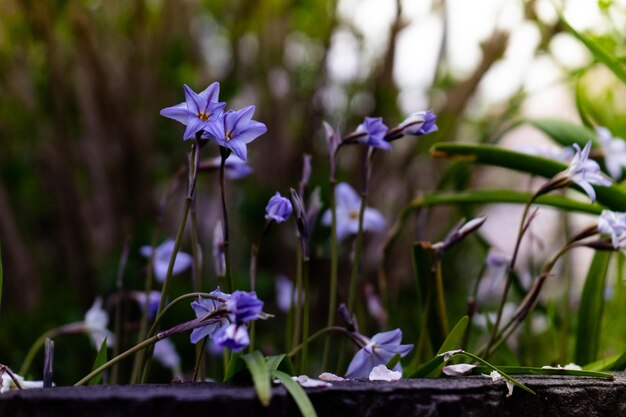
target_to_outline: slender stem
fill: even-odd
[[[297,345],[301,339],[302,313],[302,302],[301,297],[303,285],[302,284],[302,271],[303,273],[302,264],[302,249],[301,245],[296,245],[296,268],[295,291],[294,306],[295,304],[294,319],[294,326],[292,343],[292,347]]]
[[[371,174],[371,161],[374,148],[368,148],[364,155],[363,162],[363,181],[361,195],[361,203],[359,211],[358,224],[358,230],[355,243],[354,256],[351,273],[349,287],[348,310],[352,312],[354,305],[354,301],[356,289],[356,284],[360,267],[360,261],[362,252],[363,236],[363,227],[364,213],[367,205],[368,189],[369,181]]]
[[[115,357],[120,352],[124,334],[123,335],[122,316],[122,309],[121,298],[118,296],[122,293],[123,287],[123,277],[128,257],[130,240],[128,237],[125,242],[117,272],[116,281],[116,291],[117,295],[115,306],[115,332],[116,336],[113,353]],[[111,375],[111,384],[117,384],[119,379],[119,367],[115,366],[112,370]]]
[[[337,326],[330,326],[322,329],[318,331],[312,335],[307,339],[307,343],[311,343],[320,336],[326,333],[333,332],[337,332],[342,333],[347,336],[353,340],[352,333],[343,327]],[[296,346],[287,354],[290,358],[294,356],[303,348],[303,343]]]
[[[525,205],[521,221],[519,226],[518,233],[512,257],[509,266],[505,286],[499,306],[498,312],[494,326],[489,340],[487,346],[485,359],[487,359],[491,350],[491,347],[495,340],[498,333],[499,327],[504,309],[504,306],[508,297],[513,278],[512,276],[522,240],[525,230],[527,230],[527,224],[526,224],[529,211],[532,204],[537,195],[533,195],[528,203]]]
[[[441,327],[441,331],[444,338],[447,337],[449,330],[445,302],[445,297],[443,285],[442,267],[440,259],[435,266],[435,272],[436,284],[435,289],[436,293],[437,307],[439,319],[439,323]]]
[[[192,381],[195,382],[199,380],[203,380],[205,377],[205,357],[204,353],[206,349],[207,338],[205,337],[199,342],[201,343],[196,344],[196,359],[194,369],[193,377]]]
[[[225,147],[220,147],[221,158],[219,179],[220,185],[223,220],[223,234],[224,238],[223,247],[226,269],[225,274],[228,287],[226,287],[226,292],[231,292],[234,290],[234,286],[230,262],[230,241],[229,236],[228,215],[225,194],[225,163],[231,151]]]
[[[304,305],[302,331],[302,348],[300,372],[306,375],[308,368],[308,354],[310,310],[309,276],[309,259],[305,257],[302,262],[302,275],[304,287]],[[300,298],[300,293],[298,293],[298,298]]]
[[[23,388],[17,377],[9,367],[5,365],[0,365],[0,371],[6,372],[9,376],[17,388],[18,390],[22,390]]]
[[[64,334],[71,334],[83,332],[85,327],[83,322],[75,322],[56,328],[44,332],[33,344],[27,353],[23,361],[18,373],[26,378],[29,369],[35,356],[45,343],[47,338],[52,338]]]
[[[332,327],[334,323],[335,317],[338,277],[338,255],[337,226],[336,199],[335,197],[336,180],[333,175],[330,180],[330,195],[331,217],[331,260],[330,281],[329,304],[327,327]],[[331,343],[331,338],[327,335],[324,347],[323,358],[323,369],[327,368]]]

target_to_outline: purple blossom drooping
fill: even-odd
[[[223,316],[217,316],[216,318],[208,321],[207,324],[193,329],[190,337],[191,343],[196,343],[207,336],[211,336],[220,328],[228,324],[228,318]],[[222,307],[225,303],[215,299],[198,297],[197,301],[192,302],[191,306],[195,313],[197,318],[202,318]],[[231,296],[222,292],[218,288],[210,293],[211,294],[226,300]]]
[[[413,344],[401,345],[402,332],[399,328],[394,330],[380,333],[373,336],[371,339],[367,339],[365,346],[358,351],[351,362],[346,373],[346,377],[350,379],[358,379],[367,378],[374,367],[378,365],[384,365],[388,363],[394,355],[399,353],[401,357],[406,356],[413,348]],[[392,370],[401,372],[402,368],[399,362]]]
[[[380,117],[376,118],[366,117],[363,123],[359,125],[355,131],[355,135],[358,137],[358,141],[371,147],[388,151],[392,150],[391,145],[385,140],[385,136],[388,130],[387,126],[383,123],[383,119]]]
[[[270,198],[265,210],[266,211],[265,220],[273,221],[277,223],[281,223],[287,220],[290,216],[293,210],[293,207],[289,199],[282,197],[280,193],[276,191],[276,194]]]
[[[220,146],[230,150],[244,162],[247,158],[247,150],[246,145],[267,131],[265,124],[251,119],[256,106],[249,106],[238,111],[230,110],[222,114],[215,123],[208,124],[205,128],[205,135],[202,137],[215,141]]]
[[[438,127],[436,123],[437,116],[430,110],[422,111],[412,113],[398,126],[401,128],[404,135],[419,136],[425,135],[437,131]]]
[[[178,121],[187,126],[183,136],[183,140],[187,140],[194,137],[197,133],[205,130],[206,126],[216,120],[222,113],[226,103],[222,102],[218,102],[219,91],[220,87],[218,82],[214,82],[202,92],[198,94],[186,85],[184,85],[185,97],[186,101],[175,106],[162,109],[159,113],[164,116]]]
[[[174,240],[168,239],[154,249],[153,260],[153,264],[155,277],[159,282],[163,282],[166,277],[170,259],[175,245]],[[192,255],[179,251],[176,256],[172,272],[172,275],[177,275],[182,273],[192,265]],[[152,247],[147,245],[141,247],[140,250],[141,254],[145,257],[150,257],[152,254]]]

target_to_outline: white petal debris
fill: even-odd
[[[456,365],[449,365],[444,367],[442,371],[445,375],[452,376],[458,376],[465,375],[471,372],[476,366],[471,364],[458,364]]]
[[[319,379],[326,382],[340,382],[348,380],[344,378],[328,372],[324,372],[318,376]]]
[[[400,380],[402,377],[402,372],[390,370],[383,364],[377,366],[372,369],[369,375],[369,380],[372,381],[388,381],[388,382]]]
[[[301,376],[296,376],[292,377],[293,380],[297,382],[303,387],[307,388],[318,387],[327,387],[332,386],[332,384],[324,381],[311,378],[305,375],[299,375]]]
[[[492,381],[495,382],[503,380],[505,381],[508,389],[508,393],[505,397],[509,397],[512,395],[514,386],[512,382],[511,382],[507,379],[503,378],[501,374],[498,372],[494,370],[487,376],[491,377]]]
[[[440,354],[439,355],[439,356],[443,356],[443,360],[446,361],[447,361],[453,357],[451,356],[453,356],[459,353],[461,353],[464,351],[461,349],[456,349],[458,350],[453,350],[444,352]]]

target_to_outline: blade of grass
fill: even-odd
[[[277,370],[279,366],[283,360],[286,356],[286,354],[281,354],[279,355],[275,355],[267,357],[266,359],[270,370],[273,371]]]
[[[596,137],[594,132],[588,128],[568,121],[559,119],[544,118],[542,119],[527,119],[523,121],[540,130],[559,144],[563,146],[571,146],[575,143],[582,147],[591,139],[593,149],[601,145]]]
[[[301,413],[305,417],[317,417],[317,414],[311,402],[306,393],[299,384],[295,381],[287,374],[277,370],[272,371],[272,376],[280,381],[293,398]]]
[[[576,333],[575,360],[576,363],[589,363],[597,359],[601,329],[602,318],[604,306],[604,293],[607,273],[611,256],[611,252],[597,251],[589,268],[582,293],[578,314],[578,324]]]
[[[259,400],[264,406],[268,406],[271,398],[271,389],[270,370],[268,363],[259,351],[254,351],[241,356],[250,372]]]
[[[107,362],[107,339],[106,336],[100,347],[93,365],[92,371],[98,368]],[[89,381],[89,385],[97,385],[101,383],[103,375],[104,374],[100,373],[95,376]]]
[[[439,355],[452,350],[461,348],[461,344],[469,323],[469,317],[464,315],[457,323],[447,337],[439,349],[437,353]],[[428,374],[428,377],[436,377],[440,376],[443,364]]]

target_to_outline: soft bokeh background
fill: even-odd
[[[624,90],[559,23],[551,1],[272,0],[256,1],[139,0],[127,1],[68,0],[64,1],[4,0],[0,3],[0,235],[6,284],[0,314],[0,362],[17,367],[33,340],[45,330],[81,318],[96,296],[114,294],[116,271],[126,240],[130,248],[124,279],[125,289],[142,289],[146,265],[137,248],[149,242],[156,226],[159,202],[170,179],[184,164],[190,144],[182,142],[182,126],[158,115],[160,109],[183,101],[183,82],[199,92],[213,81],[221,82],[221,97],[231,109],[256,104],[255,119],[267,123],[268,133],[248,146],[252,177],[227,183],[237,280],[245,287],[250,244],[258,238],[263,225],[263,207],[275,190],[286,193],[299,182],[303,152],[313,154],[313,184],[322,186],[322,199],[328,202],[327,163],[322,127],[324,119],[348,133],[367,116],[382,116],[391,127],[412,111],[432,109],[439,115],[439,133],[417,141],[408,137],[394,144],[394,152],[376,157],[370,201],[392,222],[399,209],[413,197],[443,184],[454,188],[490,184],[525,187],[526,179],[501,171],[466,168],[455,176],[443,178],[445,163],[432,160],[427,151],[434,141],[494,142],[520,116],[554,116],[579,123],[573,93],[578,82],[593,121],[610,127],[617,137],[626,133]],[[572,0],[563,3],[564,15],[577,30],[590,32],[609,50],[619,54],[624,41],[626,6],[623,2]],[[410,295],[412,269],[409,243],[417,238],[436,240],[464,214],[447,208],[408,228],[387,263],[393,297]],[[258,291],[273,313],[274,276],[282,274],[292,277],[296,268],[292,224],[276,228],[262,250]],[[486,247],[472,240],[449,256],[450,315],[458,316],[465,310],[465,297],[485,257]],[[216,174],[202,174],[197,191],[205,289],[216,286],[210,253],[213,228],[220,215]],[[94,356],[86,338],[77,337],[57,341],[57,361],[67,369],[57,371],[61,382],[69,383],[87,369]],[[318,225],[314,234],[313,287],[314,317],[323,317],[327,308],[328,230]],[[180,189],[172,198],[156,231],[160,241],[175,234],[183,195]],[[359,187],[360,150],[342,153],[339,178]],[[362,284],[376,282],[375,271],[380,261],[381,237],[369,239]],[[484,233],[488,242],[506,252],[513,240],[494,219]],[[539,132],[526,127],[511,131],[502,140],[504,146],[545,140]],[[264,323],[266,349],[281,349],[281,336],[274,331],[283,318],[277,317],[276,324]],[[515,226],[519,215],[516,207],[492,215]],[[190,291],[189,274],[177,278],[175,293]],[[215,146],[203,147],[203,159],[218,155]],[[343,249],[342,273],[348,273],[347,248]],[[372,319],[361,326],[377,330]],[[186,351],[185,336],[176,340]],[[180,309],[181,321],[191,313]],[[189,369],[193,355],[183,359]]]

